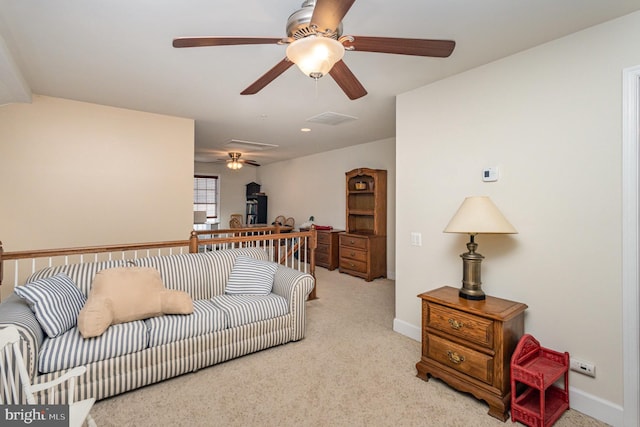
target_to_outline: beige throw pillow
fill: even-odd
[[[121,267],[102,270],[95,275],[88,299],[78,316],[77,323],[80,332],[84,338],[89,338],[99,336],[111,325],[158,316],[164,314],[189,314],[193,312],[193,303],[187,292],[165,289],[160,274],[156,269],[145,267]]]

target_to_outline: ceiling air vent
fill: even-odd
[[[338,125],[346,122],[353,121],[359,118],[351,116],[333,112],[325,112],[312,117],[306,120],[309,122],[324,124],[329,125]]]
[[[271,144],[256,142],[240,140],[233,139],[225,144],[225,148],[230,150],[235,149],[239,150],[256,151],[262,151],[271,149],[279,147],[275,144]]]

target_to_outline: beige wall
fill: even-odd
[[[596,379],[571,373],[572,394],[582,412],[620,412],[623,399],[621,300],[621,148],[622,69],[640,63],[640,12],[627,16],[399,96],[397,111],[397,235],[396,330],[419,338],[420,306],[417,294],[447,284],[459,287],[462,274],[460,255],[468,238],[441,232],[466,195],[489,195],[520,233],[512,236],[478,236],[479,252],[485,256],[482,269],[483,289],[489,294],[527,303],[526,331],[537,337],[542,344],[596,364]],[[498,183],[482,183],[480,170],[493,165],[501,169]],[[424,246],[416,247],[409,245],[411,231],[422,232]],[[601,408],[587,407],[583,402],[596,402]]]
[[[34,96],[32,104],[13,104],[0,106],[0,238],[6,251],[119,243],[187,239],[192,225],[194,126],[193,120],[159,115],[43,96]]]
[[[345,173],[355,168],[364,167],[387,170],[388,178],[387,198],[388,202],[387,235],[387,268],[389,277],[395,278],[395,138],[377,141],[267,165],[259,168],[257,182],[262,183],[262,189],[269,197],[269,217],[274,219],[277,214],[294,217],[298,225],[313,215],[316,224],[333,226],[335,228],[345,229]]]

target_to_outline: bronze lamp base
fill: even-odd
[[[463,274],[462,287],[459,292],[459,297],[470,300],[483,300],[487,298],[481,287],[481,263],[484,258],[481,254],[476,253],[477,245],[474,240],[475,234],[470,234],[470,243],[467,243],[468,252],[460,255],[463,260]]]

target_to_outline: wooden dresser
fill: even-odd
[[[316,229],[317,235],[317,246],[315,252],[315,262],[316,266],[320,266],[328,269],[329,270],[333,270],[339,267],[339,235],[345,231],[332,229],[330,230]]]
[[[488,296],[486,300],[476,301],[459,298],[457,288],[445,286],[441,288],[418,295],[422,300],[422,359],[416,364],[417,376],[426,381],[432,376],[439,378],[458,390],[468,392],[489,404],[489,414],[502,421],[507,421],[511,396],[510,373],[510,358],[519,340],[524,332],[524,312],[528,306],[524,304]]]

